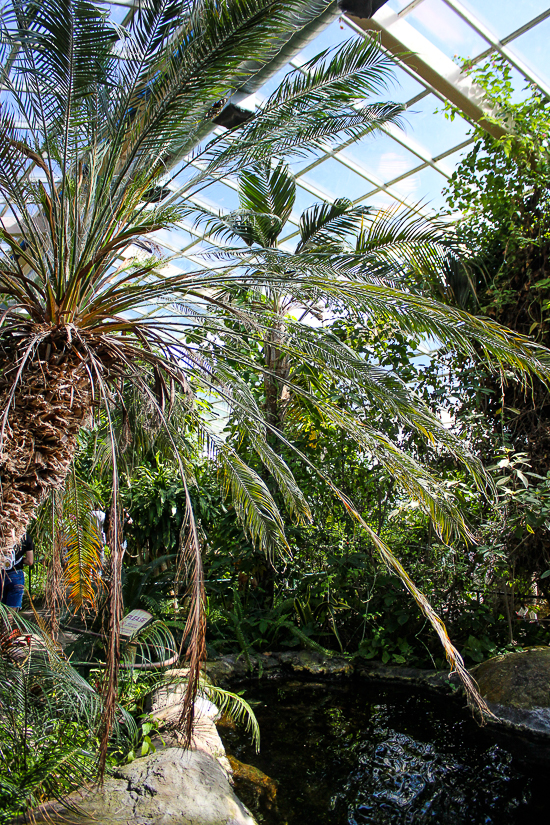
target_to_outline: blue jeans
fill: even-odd
[[[0,577],[0,602],[5,605],[15,608],[20,609],[22,605],[24,586],[24,570],[10,570],[5,572]]]

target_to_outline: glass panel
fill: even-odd
[[[411,203],[416,203],[421,202],[426,209],[436,211],[440,209],[445,205],[445,201],[442,195],[442,191],[446,184],[446,178],[431,167],[426,168],[392,185],[391,189],[401,196],[405,198]]]
[[[199,193],[199,197],[213,205],[219,210],[230,211],[239,208],[239,198],[237,192],[219,181],[210,185]]]
[[[470,130],[470,125],[462,118],[458,116],[452,121],[446,118],[442,111],[443,105],[434,95],[430,95],[414,104],[407,111],[405,116],[407,124],[406,132],[411,138],[429,151],[433,157],[443,152],[466,139]]]
[[[173,266],[179,270],[186,272],[192,271],[197,269],[197,263],[191,260],[184,256],[181,257],[170,262],[170,266]]]
[[[502,0],[461,0],[462,4],[483,23],[500,39],[510,34],[548,9],[548,0],[521,0],[521,2],[502,2]]]
[[[461,57],[473,57],[483,52],[488,46],[487,41],[479,35],[461,18],[441,0],[425,0],[408,15],[405,20],[410,24],[441,50],[444,54],[451,58],[457,55]]]
[[[327,153],[323,150],[319,149],[315,149],[306,156],[289,161],[289,168],[294,175],[298,174],[317,160],[323,157]]]
[[[292,250],[294,250],[299,240],[299,234],[298,227],[292,223],[287,223],[283,231],[281,238],[281,245],[289,243],[291,244]]]
[[[473,144],[472,144],[454,152],[438,162],[439,167],[440,165],[450,176],[454,171],[462,160],[469,152],[472,148]]]
[[[334,159],[330,158],[304,175],[302,179],[310,183],[332,197],[345,197],[354,200],[362,197],[372,188],[370,183]]]
[[[396,13],[398,13],[404,9],[404,8],[410,4],[411,0],[389,0],[386,5],[393,11]]]
[[[131,10],[126,6],[111,5],[110,10],[110,19],[116,23],[122,24],[124,20]]]
[[[178,189],[182,187],[190,180],[198,174],[200,170],[190,165],[185,164],[181,170],[174,178],[172,182],[175,188]]]
[[[365,137],[349,146],[339,154],[352,160],[368,171],[372,172],[378,179],[385,181],[395,178],[420,164],[418,157],[410,152],[385,133],[380,132]]]
[[[382,191],[374,193],[363,201],[362,204],[371,208],[374,210],[384,210],[399,205],[397,201],[387,193]]]
[[[286,252],[290,253],[294,253],[294,252],[298,239],[294,239],[282,241],[278,244],[279,248]]]
[[[290,73],[294,69],[288,65],[278,72],[259,89],[256,93],[258,102],[259,101],[267,99],[280,85],[286,75]]]
[[[293,220],[298,221],[300,216],[304,211],[315,203],[319,202],[320,198],[308,192],[298,185],[296,188],[296,197],[292,216]]]
[[[295,60],[299,65],[311,59],[326,49],[358,37],[358,35],[342,22],[338,18],[322,32],[298,54]]]
[[[550,39],[550,18],[548,18],[517,39],[512,42],[509,46],[510,51],[522,59],[526,65],[530,68],[543,80],[547,83],[550,83],[550,67],[548,57],[548,46]]]
[[[170,250],[173,249],[181,249],[197,239],[194,236],[184,230],[172,228],[173,229],[161,229],[149,234],[149,237],[156,243]]]
[[[396,64],[394,71],[394,82],[388,87],[387,97],[397,102],[405,103],[425,91],[425,87],[421,83],[416,80],[403,69]]]

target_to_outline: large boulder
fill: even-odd
[[[232,787],[232,770],[213,720],[218,714],[217,708],[205,699],[198,699],[195,704],[195,716],[190,749],[182,748],[183,738],[173,726],[181,714],[182,686],[178,684],[157,692],[154,697],[152,713],[163,730],[162,735],[152,738],[158,751],[120,767],[101,786],[70,797],[70,801],[76,810],[68,810],[55,803],[46,805],[43,818],[37,817],[35,822],[74,825],[183,825],[256,825],[253,816],[235,794]]]
[[[255,820],[233,792],[226,773],[216,759],[201,750],[184,750],[180,748],[167,748],[137,760],[117,770],[114,776],[107,778],[103,786],[79,798],[73,796],[70,801],[79,807],[77,811],[62,810],[56,805],[49,808],[47,818],[36,821],[72,825],[114,825],[118,823],[122,825],[255,825]]]
[[[482,695],[496,718],[489,721],[489,731],[507,747],[526,759],[550,764],[550,647],[532,647],[525,650],[494,657],[472,669],[472,675],[476,678]]]
[[[531,710],[550,707],[550,647],[532,647],[524,650],[495,657],[479,665],[474,671],[482,696],[490,703],[511,708]]]

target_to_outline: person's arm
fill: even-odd
[[[32,566],[34,562],[34,546],[33,539],[29,536],[25,536],[22,542],[22,548],[25,552],[24,559],[24,565]]]

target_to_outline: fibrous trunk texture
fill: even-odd
[[[290,370],[290,365],[287,353],[280,348],[284,340],[281,323],[277,328],[271,330],[264,345],[264,362],[267,371],[264,375],[265,407],[266,417],[268,424],[282,430],[284,426],[284,421],[289,399],[289,392],[285,382],[289,380]],[[270,431],[268,429],[268,440],[274,441]]]
[[[73,349],[63,348],[52,356],[50,347],[40,347],[24,366],[14,391],[14,386],[22,354],[20,348],[11,347],[4,341],[0,347],[0,429],[1,440],[0,445],[0,565],[10,555],[12,546],[22,538],[30,520],[49,491],[62,485],[74,457],[78,432],[90,413],[92,400],[90,378],[80,355]]]

